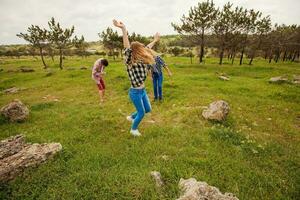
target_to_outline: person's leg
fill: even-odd
[[[143,94],[142,99],[145,112],[146,113],[147,113],[151,111],[151,106],[149,98],[146,92],[147,91],[143,92]],[[136,117],[138,113],[139,112],[134,112],[131,114],[131,118],[134,120]]]
[[[99,94],[100,102],[103,102],[104,100],[104,93],[105,87],[103,83],[103,80],[101,83],[101,78],[99,82],[97,85]]]
[[[158,83],[158,78],[156,74],[157,73],[153,73],[152,80],[153,78],[153,84],[154,96],[154,100],[157,100],[158,98],[158,89],[157,91]]]
[[[158,86],[159,100],[162,100],[162,87],[163,79],[163,75],[162,72],[159,76],[158,81]]]
[[[142,100],[144,109],[145,111],[145,113],[149,113],[151,110],[151,106],[149,98],[145,89],[144,88],[143,93]]]
[[[104,101],[105,91],[105,87],[106,89],[104,81],[101,77],[100,82],[100,83],[102,87],[102,101]]]
[[[145,114],[144,105],[143,106],[142,96],[142,92],[141,90],[137,90],[131,89],[129,94],[132,101],[137,111],[137,113],[133,121],[131,129],[133,130],[137,130],[138,126]]]

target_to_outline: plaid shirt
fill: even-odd
[[[141,61],[136,63],[132,63],[132,50],[129,48],[125,48],[124,52],[126,68],[129,79],[131,83],[131,86],[134,88],[141,86],[145,81],[147,76],[147,72],[151,69],[151,65],[142,63]]]
[[[155,64],[153,66],[153,72],[156,73],[161,74],[162,72],[162,67],[166,67],[166,65],[164,61],[160,56],[156,56],[155,59]]]

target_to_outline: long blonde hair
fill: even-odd
[[[145,47],[145,45],[139,42],[136,41],[131,43],[132,55],[132,63],[136,63],[141,61],[142,62],[145,64],[152,64],[156,61],[154,59],[155,53],[154,51],[150,49]]]

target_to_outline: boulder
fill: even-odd
[[[157,187],[161,187],[165,184],[164,183],[161,176],[160,172],[156,171],[152,171],[150,174],[154,180],[156,184]]]
[[[277,76],[279,77],[274,77],[270,78],[269,83],[285,83],[289,82],[288,79],[288,78],[281,76]]]
[[[228,193],[222,194],[219,190],[219,189],[213,186],[208,185],[206,182],[197,181],[196,179],[192,178],[188,179],[180,179],[179,186],[183,194],[177,199],[180,200],[238,200],[238,198],[233,195],[234,194]]]
[[[1,154],[0,161],[0,182],[5,182],[10,180],[14,178],[19,174],[26,168],[33,166],[36,166],[45,161],[52,156],[58,152],[61,151],[62,147],[60,143],[38,144],[25,144],[23,135],[18,135],[5,140],[0,142],[0,150]]]
[[[12,122],[21,122],[25,120],[27,118],[29,114],[29,110],[20,100],[16,99],[14,100],[8,104],[2,107],[0,111],[3,116],[7,119]]]
[[[221,121],[225,120],[230,110],[229,104],[226,102],[222,100],[217,100],[219,101],[212,102],[209,106],[209,107],[203,110],[202,115],[205,119],[220,121]]]
[[[7,94],[12,94],[17,93],[20,89],[16,87],[12,87],[12,88],[5,89],[3,92]]]

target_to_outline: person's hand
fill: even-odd
[[[160,39],[160,34],[157,32],[154,36],[154,41],[158,42]]]
[[[118,21],[114,19],[113,22],[114,26],[115,26],[122,29],[126,27],[125,26],[121,21]]]

